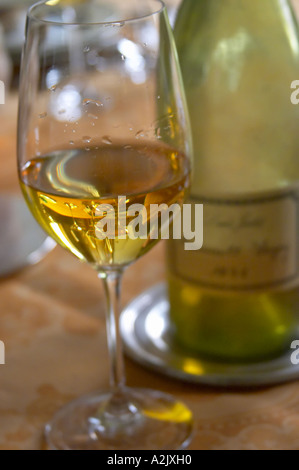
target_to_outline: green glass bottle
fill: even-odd
[[[297,23],[290,3],[286,0],[183,0],[176,20],[175,35],[190,114],[194,146],[194,177],[191,190],[190,203],[204,203],[203,248],[198,251],[184,251],[184,240],[171,240],[168,245],[169,294],[171,309],[171,320],[175,327],[177,339],[188,348],[215,359],[235,361],[257,361],[273,357],[290,347],[290,342],[296,338],[296,330],[299,320],[299,105],[293,104],[291,84],[299,77],[299,40]]]

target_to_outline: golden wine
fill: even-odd
[[[126,196],[125,212],[132,204],[144,204],[149,223],[151,204],[182,204],[189,179],[189,168],[186,156],[167,146],[144,143],[139,145],[106,145],[57,150],[29,161],[20,172],[21,186],[27,202],[39,224],[61,245],[79,258],[99,268],[129,264],[144,253],[158,241],[150,238],[150,232],[146,239],[132,239],[126,234],[123,240],[119,233],[119,221],[125,217],[128,225],[133,218],[125,213],[119,213],[118,196]],[[99,213],[99,209],[103,204],[112,206],[115,211],[115,239],[97,237],[97,226],[105,215]]]

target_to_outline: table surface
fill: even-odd
[[[77,396],[99,389],[108,389],[109,373],[105,328],[104,300],[102,287],[94,271],[58,246],[40,263],[0,281],[0,339],[6,343],[6,365],[0,366],[0,449],[39,449],[43,447],[43,426],[58,408]],[[155,388],[175,395],[187,403],[194,413],[196,432],[189,449],[230,449],[234,450],[257,449],[299,449],[299,381],[280,386],[255,390],[218,390],[177,381],[152,372],[126,358],[127,383],[131,386]],[[15,144],[16,98],[5,105],[0,106],[0,193],[19,193],[16,171]],[[145,289],[164,279],[165,275],[164,248],[162,243],[127,270],[123,285],[123,301],[124,305]]]

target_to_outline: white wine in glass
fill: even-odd
[[[132,389],[125,386],[119,325],[120,301],[120,281],[125,268],[157,243],[161,235],[161,220],[150,208],[163,204],[168,208],[173,204],[182,205],[190,184],[191,154],[190,131],[175,47],[164,4],[159,0],[95,1],[50,0],[32,6],[27,15],[26,38],[22,62],[18,134],[18,164],[20,183],[27,203],[37,221],[53,239],[81,260],[90,264],[103,281],[107,300],[107,330],[111,369],[111,390],[104,393],[96,393],[80,398],[61,409],[46,426],[46,439],[50,449],[178,449],[188,446],[192,429],[192,413],[182,402],[167,394],[147,389]],[[138,236],[131,233],[135,215],[131,207],[144,208],[136,228]],[[110,222],[115,229],[110,233]]]
[[[119,220],[124,217],[128,226],[134,217],[127,214],[127,209],[133,204],[143,204],[147,215],[145,222],[150,224],[151,204],[165,203],[169,206],[175,203],[182,204],[189,178],[189,165],[186,156],[167,146],[147,144],[126,146],[120,145],[99,146],[69,150],[62,150],[30,160],[21,174],[21,184],[24,194],[38,221],[51,235],[54,239],[81,259],[93,264],[101,271],[112,266],[128,264],[146,252],[158,240],[152,239],[149,227],[147,239],[119,238]],[[98,210],[102,204],[111,204],[115,210],[116,230],[114,239],[99,239],[97,232],[97,224],[106,216]],[[124,213],[119,213],[118,195],[126,194],[126,205]]]

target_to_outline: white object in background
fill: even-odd
[[[176,16],[181,0],[164,0],[167,7],[168,14],[171,26],[174,27]]]
[[[7,88],[9,87],[12,69],[12,65],[9,57],[7,53],[5,45],[3,28],[1,24],[0,25],[0,79]],[[0,103],[3,104],[4,102],[2,94],[3,94],[3,90],[0,90]]]

